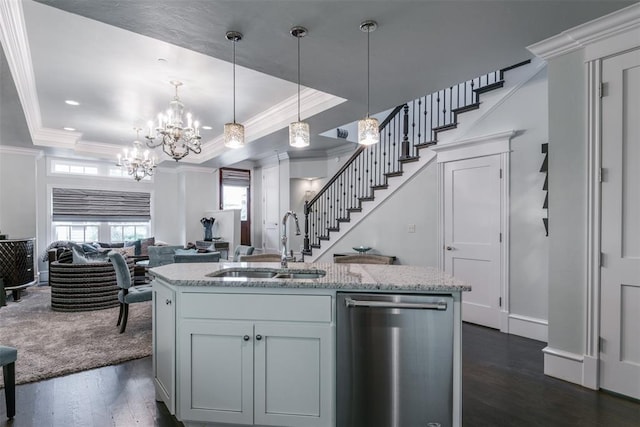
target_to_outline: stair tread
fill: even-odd
[[[434,133],[435,132],[439,132],[451,129],[453,129],[457,127],[457,123],[453,123],[449,124],[433,128]]]
[[[504,80],[500,80],[500,81],[487,85],[484,86],[473,90],[476,94],[480,94],[483,93],[488,92],[495,89],[502,88],[504,85]]]
[[[414,145],[414,147],[419,148],[417,149],[428,147],[434,145],[438,144],[437,143],[436,141],[427,141],[429,142],[425,142]]]
[[[391,177],[402,176],[403,172],[402,171],[399,171],[395,172],[389,172],[384,174],[385,177]]]
[[[480,106],[480,102],[476,102],[465,106],[450,110],[454,113],[458,114],[478,109]]]
[[[411,156],[407,157],[402,157],[398,160],[402,163],[406,163],[418,161],[421,158],[418,156]]]

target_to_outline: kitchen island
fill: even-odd
[[[154,294],[153,305],[153,369],[157,400],[164,402],[172,414],[188,426],[210,425],[215,426],[232,425],[342,427],[336,414],[336,361],[338,329],[336,304],[340,295],[353,294],[430,295],[450,299],[452,307],[451,325],[441,325],[452,334],[450,351],[452,411],[450,421],[441,425],[461,426],[461,292],[470,290],[469,286],[436,269],[411,266],[307,263],[290,263],[286,270],[277,263],[224,263],[172,264],[152,269]]]

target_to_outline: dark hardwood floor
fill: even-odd
[[[463,328],[463,418],[465,427],[498,426],[518,427],[535,426],[555,427],[559,426],[640,427],[640,403],[603,392],[597,392],[545,376],[543,372],[543,356],[541,351],[545,343],[499,333],[491,329],[465,324]],[[16,395],[17,414],[13,421],[7,421],[4,403],[4,392],[0,393],[0,426],[23,427],[79,427],[182,426],[168,412],[163,404],[155,402],[151,371],[151,358],[134,361],[34,383],[17,386]]]

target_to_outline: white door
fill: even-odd
[[[640,49],[603,61],[602,78],[606,85],[605,95],[602,99],[602,161],[604,179],[602,186],[602,233],[601,242],[604,261],[601,271],[601,334],[600,357],[600,387],[640,400]]]
[[[264,168],[262,178],[263,206],[263,250],[266,252],[272,252],[279,253],[279,211],[279,166],[272,166],[274,167]]]
[[[463,293],[462,319],[465,321],[500,329],[501,277],[501,187],[501,155],[493,155],[444,163],[444,268],[446,272],[472,285],[472,291]]]

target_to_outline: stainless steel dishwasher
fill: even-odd
[[[453,298],[449,295],[419,295],[367,293],[337,293],[337,367],[336,414],[338,427],[451,427],[453,416]]]

